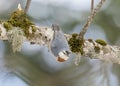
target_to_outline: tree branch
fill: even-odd
[[[88,29],[88,28],[93,20],[95,16],[99,11],[105,1],[106,0],[101,0],[96,7],[96,8],[93,9],[90,15],[90,17],[89,15],[86,23],[83,27],[82,30],[79,34],[79,38],[82,39],[87,31]],[[92,0],[92,4],[93,4],[93,0]]]
[[[49,46],[53,38],[53,36],[54,32],[52,28],[48,27],[43,27],[37,26],[30,21],[24,13],[24,11],[19,8],[14,12],[13,12],[9,20],[7,21],[1,21],[0,24],[0,40],[9,40],[7,41],[11,42],[12,46],[14,52],[22,50],[21,49],[22,43],[26,42],[24,41],[28,41],[32,44],[46,45],[49,49]],[[104,61],[109,62],[120,64],[120,47],[118,46],[112,46],[108,44],[103,40],[99,39],[95,40],[95,41],[91,39],[86,39],[82,40],[77,38],[79,34],[74,33],[72,34],[64,34],[65,37],[68,42],[70,49],[72,52],[80,56],[80,55],[84,57],[88,57],[92,59],[99,59]],[[95,12],[96,14],[96,11]]]
[[[13,48],[16,48],[16,46],[16,44],[18,48],[19,45],[19,51],[21,46],[24,41],[28,41],[32,44],[35,44],[44,45],[48,47],[50,43],[52,38],[53,38],[54,30],[53,32],[52,28],[46,27],[41,27],[34,25],[29,26],[28,31],[29,29],[29,36],[27,37],[24,35],[22,34],[24,33],[22,29],[18,27],[12,27],[12,30],[7,31],[7,30],[4,26],[4,22],[0,24],[0,35],[1,33],[0,38],[2,40],[10,40],[11,38],[14,39],[17,39],[15,43],[15,40],[14,41],[14,43],[12,40],[13,46]],[[83,49],[82,53],[84,53],[80,56],[88,57],[92,59],[98,59],[109,62],[116,63],[120,64],[120,47],[118,46],[112,46],[105,43],[104,42],[103,40],[97,40],[95,41],[91,39],[86,39],[83,44],[84,46],[82,47]],[[73,38],[73,34],[65,34],[65,36],[67,39],[67,41],[70,41],[71,38]],[[81,52],[80,52],[75,53],[80,55]],[[35,31],[31,29],[34,27]],[[23,40],[21,42],[17,41],[19,40]],[[18,49],[15,49],[15,51],[16,50]]]

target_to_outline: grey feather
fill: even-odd
[[[66,52],[68,55],[70,51],[68,43],[61,29],[58,25],[54,24],[53,23],[52,28],[54,32],[53,41],[52,39],[51,46],[51,52],[56,56],[58,56],[59,52],[63,51],[67,51]]]

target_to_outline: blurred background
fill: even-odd
[[[0,41],[0,86],[120,86],[120,65],[116,64],[106,63],[102,61],[90,59],[86,57],[82,57],[81,60],[80,64],[77,66],[74,64],[76,57],[75,55],[72,55],[68,61],[62,63],[58,62],[54,59],[54,56],[49,53],[47,48],[43,46],[37,45],[31,45],[27,42],[24,43],[22,47],[22,51],[14,54],[12,51],[11,44],[5,41]],[[29,19],[37,25],[42,26],[46,26],[51,27],[51,24],[55,23],[59,24],[63,31],[68,34],[75,33],[73,32],[79,33],[82,27],[85,23],[90,12],[90,6],[91,0],[32,0],[29,11],[28,12]],[[120,10],[119,12],[120,4],[120,0],[106,0],[106,1],[101,10],[97,15],[94,20],[85,36],[85,38],[99,39],[103,39],[107,41],[109,44],[114,45],[120,45]],[[9,19],[12,12],[17,9],[18,2],[22,5],[23,10],[24,9],[26,1],[27,0],[0,0],[0,19],[3,20],[7,20]],[[95,6],[101,0],[94,0],[95,2]]]

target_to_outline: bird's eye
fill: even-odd
[[[65,51],[67,55],[70,53],[69,51]]]
[[[66,50],[67,51],[63,51],[63,54],[67,55],[71,53],[70,52]]]

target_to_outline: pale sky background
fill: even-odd
[[[33,1],[40,2],[46,4],[50,3],[55,5],[61,5],[67,3],[67,7],[71,9],[78,10],[89,10],[90,8],[90,6],[91,0],[35,0]],[[94,0],[94,4],[96,5],[99,1],[100,0]],[[54,3],[55,3],[56,4],[54,4]]]

